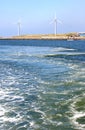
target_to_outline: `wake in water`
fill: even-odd
[[[85,100],[84,102],[85,96],[84,92],[85,90],[85,53],[81,51],[78,51],[73,44],[73,48],[65,47],[44,47],[16,46],[1,46],[0,53],[0,109],[0,129],[3,130],[49,130],[79,130],[84,130],[85,128]]]

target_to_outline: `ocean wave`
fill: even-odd
[[[75,51],[75,49],[69,48],[58,47],[51,50],[54,52],[58,52],[63,51]]]
[[[68,52],[60,52],[56,54],[48,54],[43,56],[47,57],[51,57],[64,56],[74,56],[85,55],[85,53],[73,52],[72,53]]]

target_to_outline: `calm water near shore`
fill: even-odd
[[[78,41],[54,40],[0,40],[0,130],[85,130],[85,41],[83,40]]]

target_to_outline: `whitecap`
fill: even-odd
[[[57,48],[55,48],[51,51],[68,51],[66,50],[71,51],[75,50],[76,49],[67,48],[59,47]]]
[[[75,101],[71,104],[70,109],[71,114],[72,112],[72,116],[70,118],[69,116],[70,122],[77,130],[85,130],[85,124],[80,123],[79,124],[78,119],[84,118],[82,117],[85,117],[85,111],[80,110],[82,111],[78,111],[75,105],[76,103],[82,99],[82,97],[78,96],[80,97],[76,96],[75,97],[73,100]],[[84,93],[83,96],[85,96]]]
[[[35,122],[33,121],[30,122],[30,127],[33,127],[35,124]]]
[[[0,118],[4,115],[6,111],[5,108],[0,105]]]

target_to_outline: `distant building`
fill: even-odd
[[[79,32],[79,34],[78,32],[79,36],[85,36],[85,32]]]

